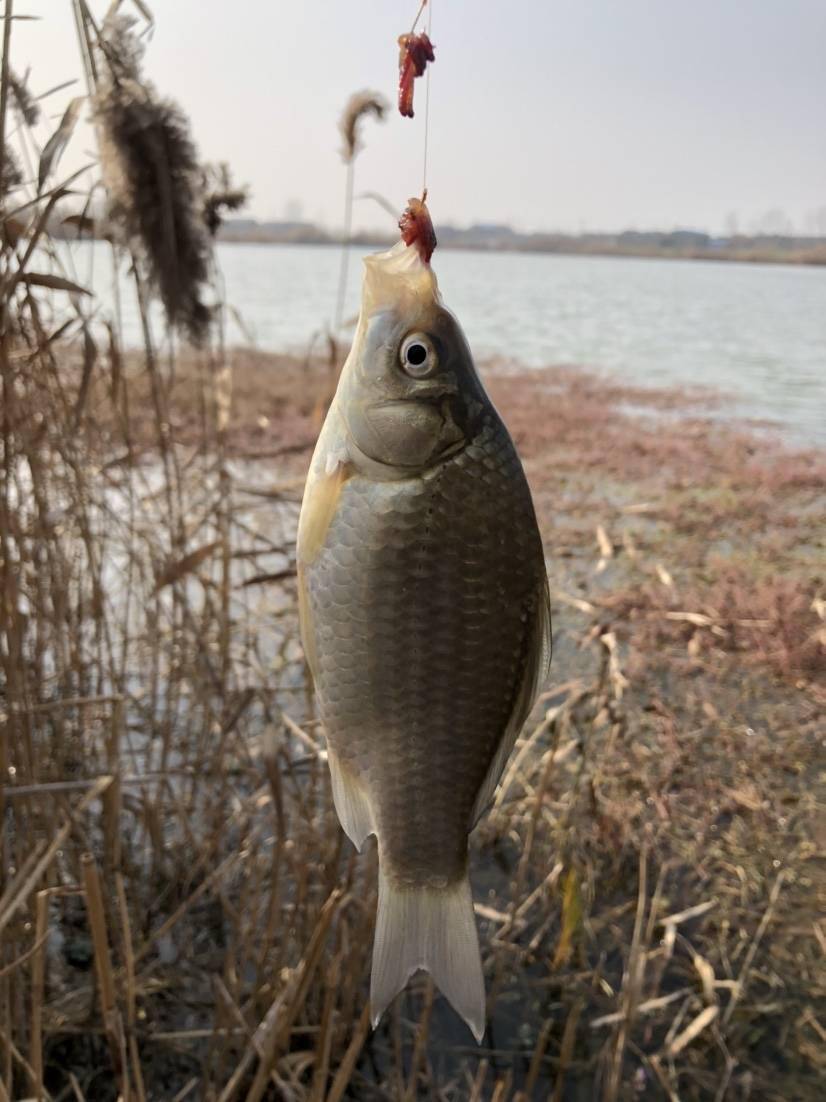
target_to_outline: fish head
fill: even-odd
[[[442,303],[434,273],[413,247],[400,242],[392,251],[367,257],[361,311],[355,339],[337,389],[336,404],[345,424],[356,466],[361,458],[401,473],[425,470],[461,449],[472,437],[486,399],[467,342],[456,318]]]

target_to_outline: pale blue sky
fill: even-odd
[[[508,221],[522,229],[609,229],[686,226],[723,231],[729,212],[736,212],[740,228],[749,230],[772,209],[783,210],[801,232],[819,209],[826,233],[826,0],[433,0],[432,18],[437,60],[432,71],[429,187],[436,222]],[[230,161],[238,180],[252,185],[252,215],[282,218],[291,200],[309,218],[340,224],[344,176],[336,124],[349,93],[366,86],[395,97],[397,37],[412,22],[416,0],[148,0],[158,22],[146,56],[146,70],[160,88],[187,109],[203,157]],[[385,124],[366,122],[366,148],[358,159],[356,189],[379,191],[397,205],[421,188],[425,86],[419,81],[413,122],[393,113]],[[15,0],[15,11],[44,16],[41,23],[14,23],[12,62],[18,70],[32,69],[31,87],[37,92],[79,73],[69,0]],[[357,208],[356,225],[387,225],[387,216],[371,203]],[[63,167],[79,165],[93,138],[82,131]],[[93,1],[93,10],[104,11],[109,0]]]

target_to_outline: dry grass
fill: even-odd
[[[747,432],[701,416],[675,392],[632,391],[569,369],[489,379],[525,456],[549,550],[556,632],[553,682],[518,744],[493,810],[473,836],[472,866],[489,996],[489,1030],[479,1050],[425,978],[415,982],[373,1034],[365,1011],[375,904],[375,853],[357,858],[334,818],[324,747],[298,641],[293,574],[295,525],[303,475],[330,383],[330,365],[224,350],[215,324],[201,353],[158,357],[149,321],[142,353],[122,350],[115,317],[104,332],[90,324],[86,296],[73,289],[43,228],[54,203],[56,156],[37,195],[5,197],[41,245],[37,272],[28,239],[3,235],[0,321],[0,1099],[403,1099],[816,1099],[822,1096],[826,1015],[822,778],[824,683],[823,456],[784,451]],[[628,403],[658,411],[655,417],[628,413]],[[2,102],[10,84],[5,50]]]
[[[291,571],[296,503],[329,373],[326,365],[240,352],[229,357],[233,403],[221,434],[210,359],[185,357],[165,384],[166,446],[175,458],[175,525],[167,524],[149,371],[126,356],[119,383],[136,462],[100,462],[118,442],[106,375],[93,381],[79,439],[88,515],[70,514],[54,535],[23,515],[29,557],[67,555],[77,592],[65,632],[47,616],[36,631],[75,646],[72,669],[27,684],[5,724],[25,725],[32,756],[15,756],[14,785],[5,788],[7,843],[19,869],[0,920],[16,900],[4,938],[5,1048],[13,1080],[24,1088],[42,1050],[46,1089],[58,1097],[73,1073],[85,1097],[114,1097],[113,1067],[136,1097],[171,1097],[189,1085],[193,1097],[501,1097],[817,1098],[824,996],[816,814],[822,711],[822,615],[808,598],[823,583],[800,552],[801,529],[780,522],[794,512],[811,549],[817,536],[815,458],[764,448],[766,550],[720,472],[741,478],[726,425],[705,423],[689,481],[672,438],[683,424],[626,417],[623,394],[597,380],[555,371],[491,382],[506,416],[518,429],[549,543],[557,636],[554,684],[513,758],[494,811],[475,835],[473,861],[489,991],[490,1029],[479,1053],[429,985],[416,983],[378,1033],[370,1035],[364,1012],[375,897],[373,857],[357,859],[334,819],[320,732],[313,720],[297,639]],[[649,471],[622,472],[615,452],[601,464],[581,440],[590,439],[581,387],[587,387],[622,452],[651,455]],[[705,524],[690,525],[675,501],[714,492],[736,556],[716,568]],[[101,593],[83,595],[83,527],[92,525]],[[23,570],[28,607],[51,609],[37,572]],[[55,430],[37,442],[55,479],[63,433]],[[68,356],[59,373],[69,416],[78,376]],[[106,634],[123,661],[114,685],[99,649]],[[37,1032],[14,1014],[37,994]],[[221,510],[228,511],[227,564],[219,535]],[[551,386],[555,403],[536,401]]]

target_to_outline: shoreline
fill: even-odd
[[[439,251],[464,251],[478,253],[501,253],[524,256],[529,255],[621,259],[651,259],[703,261],[751,265],[783,265],[797,268],[804,267],[816,268],[826,266],[826,249],[804,250],[798,255],[790,255],[784,251],[747,251],[722,249],[692,250],[679,251],[653,248],[559,248],[510,245],[490,245],[460,241],[439,241]],[[332,236],[324,239],[310,238],[250,237],[233,234],[218,234],[218,244],[230,244],[291,246],[295,245],[340,248],[344,246],[379,249],[392,246],[396,237],[377,235],[356,235],[346,241]]]
[[[650,245],[600,243],[553,235],[539,243],[532,243],[530,234],[524,241],[507,239],[493,242],[475,239],[445,226],[439,238],[439,251],[464,251],[476,253],[622,259],[650,259],[704,261],[719,263],[817,268],[826,266],[826,243],[780,246],[759,243],[759,239],[740,247],[723,245],[711,247],[673,247]],[[263,246],[303,246],[340,248],[345,244],[354,248],[382,249],[391,247],[398,238],[398,234],[357,233],[346,239],[320,230],[315,233],[248,233],[236,231],[225,225],[217,233],[216,244]],[[76,233],[59,224],[51,228],[52,238],[70,243],[102,241],[106,239],[89,232]]]

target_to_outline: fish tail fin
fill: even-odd
[[[371,1011],[374,1028],[389,1004],[418,969],[425,969],[454,1008],[465,1020],[477,1041],[481,1043],[485,1028],[485,988],[470,884],[467,875],[457,882],[443,889],[398,887],[383,874],[380,863],[379,876],[378,907],[371,976]]]

